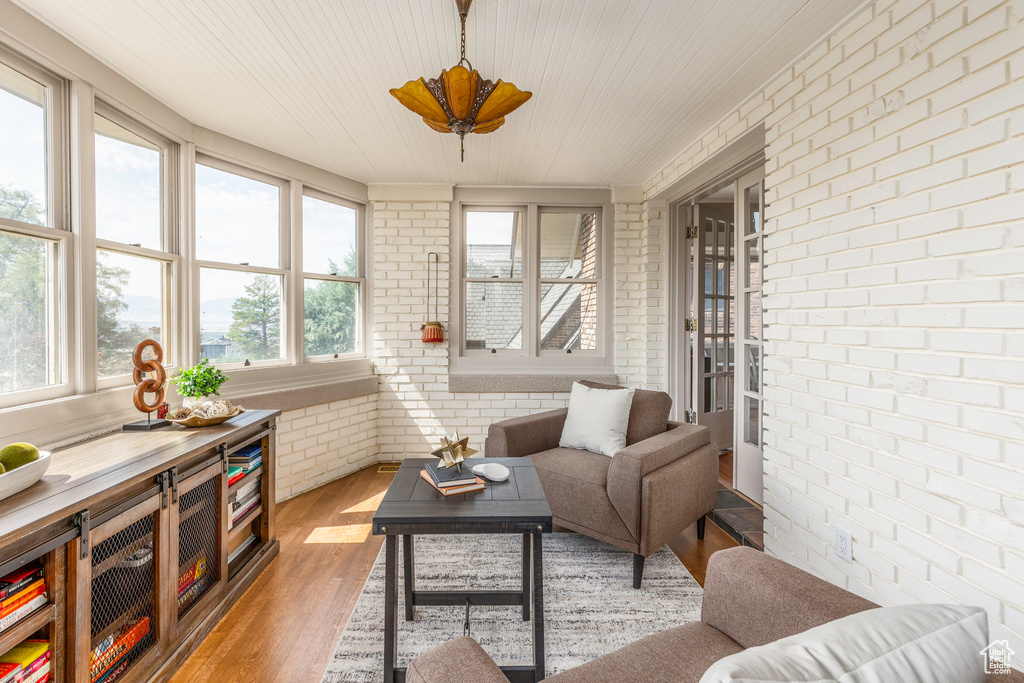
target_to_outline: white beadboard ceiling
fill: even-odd
[[[604,186],[642,183],[861,4],[863,0],[475,0],[468,23],[467,56],[484,78],[506,80],[534,93],[532,99],[507,118],[505,126],[492,134],[467,136],[466,162],[459,163],[458,136],[435,133],[389,95],[388,89],[420,76],[435,77],[458,60],[458,17],[451,0],[18,0],[19,4],[181,114],[200,125],[360,181],[371,183],[453,183],[461,185]]]

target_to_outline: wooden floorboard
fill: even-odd
[[[173,677],[171,683],[268,683],[273,682],[318,683],[382,545],[382,538],[370,535],[372,515],[394,475],[390,473],[378,473],[375,465],[294,498],[278,506],[277,531],[282,550]],[[695,524],[668,544],[702,586],[708,557],[718,550],[738,544],[713,523],[708,522],[704,541],[697,540]]]

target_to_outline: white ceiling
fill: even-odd
[[[642,183],[851,12],[864,0],[476,0],[469,18],[467,55],[484,78],[508,80],[535,95],[491,135],[467,135],[465,164],[459,162],[457,136],[435,133],[389,95],[388,90],[420,76],[435,77],[458,60],[458,17],[451,0],[18,0],[15,1],[193,122],[363,182],[438,182],[465,185],[557,185],[602,186]]]

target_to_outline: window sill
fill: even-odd
[[[133,386],[122,386],[89,394],[71,396],[12,407],[0,411],[0,443],[26,441],[47,449],[64,446],[119,429],[122,424],[145,418],[132,405]],[[222,388],[221,396],[249,408],[273,407],[287,410],[377,392],[377,381],[370,359],[339,361],[329,369],[323,364],[308,364],[234,370],[226,372],[232,380]],[[181,399],[170,384],[166,401],[173,406],[180,405]]]
[[[571,390],[572,382],[584,380],[608,384],[617,384],[617,376],[613,373],[592,372],[575,374],[539,374],[453,373],[449,374],[448,388],[451,393],[567,393]]]

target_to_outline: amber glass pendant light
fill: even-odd
[[[391,94],[403,105],[420,116],[430,128],[443,133],[457,133],[460,137],[461,158],[464,162],[464,142],[466,133],[485,134],[495,131],[505,123],[505,116],[530,99],[533,93],[520,90],[513,84],[498,79],[496,83],[481,78],[466,56],[466,43],[465,36],[466,22],[472,0],[455,0],[461,22],[461,59],[455,66],[442,72],[438,78],[426,80],[422,78],[407,82],[403,87],[389,90]]]

